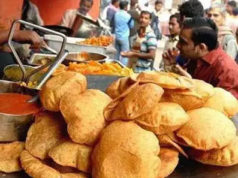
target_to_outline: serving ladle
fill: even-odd
[[[17,20],[13,22],[13,23],[10,30],[8,41],[9,46],[13,54],[16,59],[17,63],[18,63],[22,73],[22,77],[21,81],[26,83],[26,86],[28,86],[28,82],[29,83],[32,76],[38,72],[44,69],[48,68],[46,72],[41,77],[36,87],[32,88],[39,90],[48,79],[57,67],[61,64],[68,54],[70,52],[66,51],[65,52],[65,47],[67,39],[65,35],[61,33],[42,27],[22,20]],[[16,27],[18,23],[33,27],[42,31],[62,37],[63,40],[62,43],[59,53],[57,55],[55,60],[37,68],[31,72],[27,75],[27,73],[23,65],[21,60],[18,55],[12,43],[12,41]],[[37,95],[27,101],[30,102],[34,102],[38,99],[38,95]]]

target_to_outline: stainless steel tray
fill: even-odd
[[[65,48],[67,50],[70,52],[79,52],[83,51],[95,53],[94,52],[100,53],[98,54],[108,55],[109,57],[114,59],[116,55],[116,50],[113,45],[110,45],[106,47],[97,46],[93,46],[87,45],[78,44],[76,43],[84,39],[78,38],[67,37],[67,42]],[[57,51],[60,49],[61,39],[54,35],[45,35],[44,38],[47,42],[48,45],[52,48]]]
[[[29,66],[30,65],[37,66],[43,65],[42,63],[42,59],[47,58],[48,60],[48,62],[54,61],[56,57],[56,55],[52,54],[46,54],[38,53],[34,53],[28,61]],[[97,53],[87,52],[89,57],[88,57],[89,59],[101,62],[107,61],[110,58],[106,55],[105,55]],[[80,52],[70,52],[66,57],[63,63],[67,65],[70,62],[87,62],[88,60],[81,61],[76,59],[78,54],[79,56],[80,54]]]

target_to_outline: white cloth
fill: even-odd
[[[92,24],[85,20],[83,20],[83,23],[78,30],[77,35],[76,33],[76,37],[88,38],[89,37],[95,35],[92,33],[96,30],[93,29],[95,29],[95,25]],[[77,9],[70,9],[72,10],[67,10],[64,15],[62,20],[61,25],[69,28],[72,28],[73,25],[77,15],[78,11]],[[92,19],[90,15],[86,14],[88,15],[85,16]]]

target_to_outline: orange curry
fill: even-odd
[[[1,93],[0,96],[0,113],[10,114],[19,115],[33,114],[38,112],[40,109],[39,105],[36,103],[28,103],[27,101],[33,97],[29,95],[27,95],[16,93]]]

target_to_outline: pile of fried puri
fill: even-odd
[[[16,142],[0,145],[0,170],[6,172],[13,172],[23,169],[29,176],[42,178],[55,177],[83,178],[87,177],[100,178],[161,178],[166,177],[174,171],[179,161],[179,153],[187,158],[196,160],[204,164],[220,166],[230,166],[238,164],[238,139],[235,126],[230,119],[238,110],[238,102],[232,94],[220,88],[215,88],[203,81],[191,79],[171,73],[155,72],[141,73],[135,76],[121,78],[111,84],[107,89],[106,93],[93,89],[87,89],[87,82],[84,75],[74,72],[63,72],[49,79],[40,92],[40,97],[42,104],[47,111],[42,112],[37,115],[27,134],[26,143]]]

